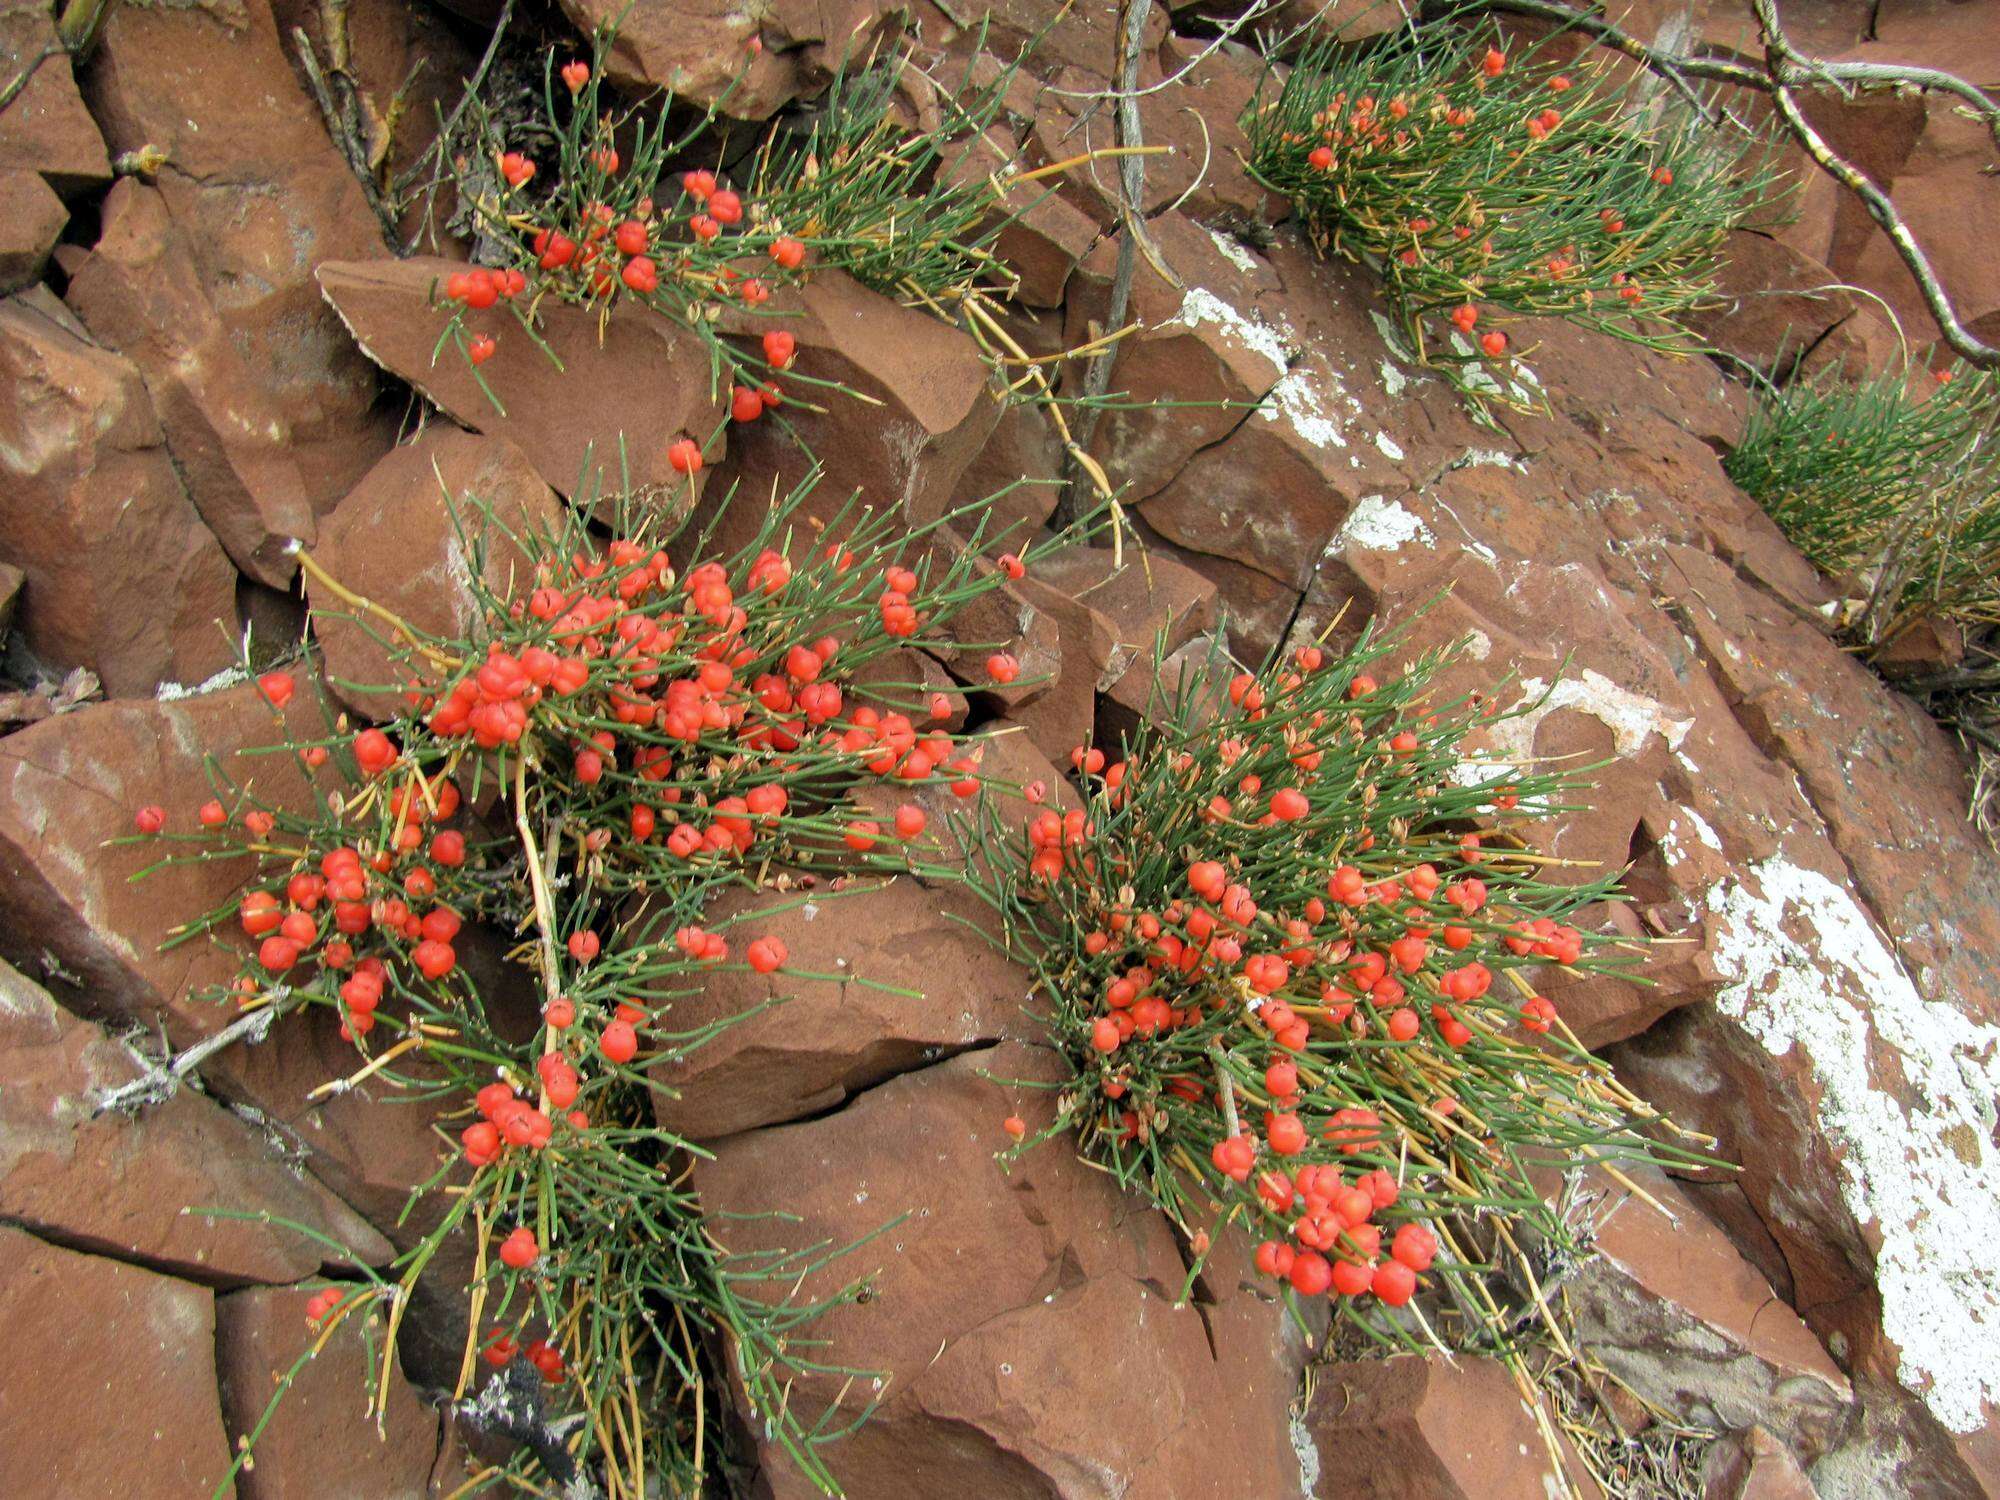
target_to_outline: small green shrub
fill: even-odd
[[[1972,630],[2000,623],[2000,461],[1994,453],[1995,424],[2000,424],[2000,382],[1991,374],[1954,366],[1935,378],[1915,380],[1901,367],[1854,379],[1835,369],[1759,395],[1740,445],[1724,461],[1727,473],[1761,504],[1804,554],[1828,574],[1854,578],[1865,601],[1848,624],[1858,642],[1868,649],[1884,644],[1919,616],[1933,615]]]

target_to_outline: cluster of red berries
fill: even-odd
[[[562,1354],[544,1339],[533,1339],[524,1347],[501,1329],[495,1328],[482,1349],[482,1358],[491,1368],[504,1368],[519,1354],[537,1369],[544,1381],[550,1384],[561,1384],[566,1378],[566,1366]]]
[[[1481,867],[1490,857],[1481,832],[1453,833],[1453,851],[1383,869],[1372,824],[1346,821],[1386,787],[1422,805],[1455,764],[1441,749],[1465,728],[1398,710],[1366,673],[1322,680],[1324,653],[1308,646],[1268,675],[1239,674],[1227,687],[1232,715],[1212,727],[1213,760],[1179,748],[1142,778],[1135,764],[1080,747],[1073,759],[1090,793],[1085,809],[1038,813],[1026,826],[1025,892],[1076,914],[1085,980],[1068,980],[1081,1047],[1106,1102],[1103,1136],[1121,1148],[1189,1119],[1204,1133],[1211,1185],[1243,1193],[1259,1218],[1284,1229],[1259,1252],[1259,1266],[1304,1292],[1408,1302],[1438,1246],[1434,1234],[1414,1221],[1390,1231],[1378,1223],[1402,1195],[1391,1129],[1379,1112],[1342,1095],[1338,1059],[1354,1043],[1457,1053],[1516,1024],[1528,1034],[1547,1033],[1558,1019],[1552,1002],[1532,992],[1516,1010],[1495,993],[1499,973],[1524,961],[1576,964],[1586,941],[1577,928],[1505,908]],[[1162,886],[1159,866],[1097,837],[1101,810],[1124,808],[1134,791],[1175,805],[1120,818],[1124,826],[1176,819],[1174,839],[1212,839],[1214,852],[1185,860],[1178,880]],[[1207,1074],[1208,1036],[1224,1037],[1239,1057],[1263,1054],[1260,1129],[1220,1130],[1236,1106]],[[1293,830],[1297,845],[1261,864],[1243,830]],[[1505,811],[1518,805],[1518,784],[1501,784],[1472,793],[1472,802]],[[1323,840],[1357,856],[1327,863],[1305,884]],[[1424,1105],[1438,1119],[1456,1113],[1456,1100],[1442,1091]],[[1366,1153],[1354,1178],[1340,1164]],[[1018,1140],[1026,1127],[1014,1117],[1006,1128]],[[1473,717],[1498,711],[1483,698]]]

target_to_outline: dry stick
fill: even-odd
[[[1890,199],[1845,158],[1837,154],[1802,115],[1790,85],[1818,67],[1796,51],[1780,28],[1774,0],[1753,0],[1753,10],[1764,38],[1772,99],[1788,130],[1819,167],[1855,194],[1891,241],[1910,272],[1948,345],[1970,364],[1983,369],[2000,368],[2000,349],[1981,341],[1964,326],[1936,278],[1927,259]]]
[[[517,831],[523,843],[524,860],[530,879],[546,998],[550,1003],[559,997],[559,969],[554,937],[555,915],[549,889],[551,873],[544,869],[542,856],[532,830],[526,795],[527,753],[517,753],[514,795]],[[557,1029],[545,1026],[544,1056],[559,1050],[561,1043]],[[558,827],[549,845],[548,858],[552,868],[556,856],[560,832]],[[548,1107],[548,1089],[544,1078],[537,1108],[546,1115]]]
[[[1120,215],[1123,227],[1104,325],[1106,330],[1123,326],[1127,318],[1140,241],[1145,237],[1137,216],[1144,189],[1144,157],[1133,153],[1119,159]],[[1123,0],[1114,124],[1115,143],[1126,148],[1143,146],[1143,132],[1135,93],[1144,31],[1151,12],[1152,0]],[[1085,375],[1084,400],[1101,400],[1108,394],[1117,351],[1107,347],[1092,358]],[[1083,477],[1075,471],[1081,467],[1072,460],[1072,473],[1054,518],[1058,530],[1073,524],[1082,511]],[[1102,408],[1091,406],[1080,415],[1077,448],[1087,452],[1102,417]]]
[[[176,1091],[182,1079],[210,1056],[243,1038],[254,1043],[264,1041],[274,1020],[292,1007],[285,1003],[291,992],[286,991],[277,999],[246,1014],[209,1037],[195,1043],[163,1066],[148,1062],[141,1076],[100,1096],[93,1113],[100,1114],[164,1101]]]

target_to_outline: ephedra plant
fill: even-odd
[[[1043,367],[1010,332],[1005,305],[1016,279],[991,248],[1010,218],[1037,200],[1018,190],[1073,163],[1022,171],[1010,161],[989,179],[946,171],[946,146],[981,133],[998,111],[1012,72],[956,92],[924,83],[941,117],[931,129],[908,129],[897,116],[898,84],[913,64],[895,53],[840,72],[804,132],[775,127],[735,175],[673,165],[711,150],[712,111],[677,128],[670,97],[622,101],[606,86],[600,65],[614,37],[601,30],[591,59],[546,57],[538,111],[512,146],[476,95],[468,99],[470,139],[502,142],[490,159],[466,163],[453,178],[483,262],[445,278],[433,295],[443,317],[435,354],[454,348],[498,406],[479,368],[494,358],[556,358],[537,332],[545,303],[565,304],[598,314],[656,315],[691,337],[707,358],[714,387],[728,396],[728,417],[714,432],[683,435],[670,450],[674,468],[690,475],[719,456],[728,422],[772,421],[791,431],[786,411],[839,398],[860,404],[868,398],[798,365],[798,289],[830,270],[964,329],[1002,381],[1005,399],[1034,402],[1104,502],[1116,498],[1100,466],[1079,446]]]
[[[1957,364],[1917,379],[1900,367],[1855,377],[1837,368],[1759,392],[1741,441],[1725,461],[1725,470],[1768,512],[1800,550],[1829,575],[1857,577],[1867,595],[1852,625],[1863,646],[1875,648],[1924,613],[1954,620],[1975,631],[2000,624],[2000,458],[1993,441],[2000,426],[2000,388],[1994,375]]]
[[[1087,792],[1081,809],[1044,812],[1016,839],[982,809],[965,817],[973,885],[996,910],[1006,949],[1033,970],[1054,1040],[1072,1067],[1051,1129],[1173,1219],[1199,1260],[1223,1233],[1249,1236],[1257,1269],[1294,1299],[1329,1299],[1347,1337],[1387,1348],[1478,1348],[1517,1361],[1516,1314],[1541,1302],[1536,1275],[1582,1249],[1552,1186],[1567,1172],[1681,1155],[1639,1135],[1656,1118],[1575,1041],[1544,989],[1543,975],[1624,968],[1635,956],[1589,929],[1583,910],[1612,893],[1611,881],[1558,884],[1513,828],[1568,805],[1574,778],[1481,764],[1465,738],[1501,713],[1494,698],[1439,699],[1433,684],[1450,653],[1432,653],[1393,675],[1379,664],[1394,642],[1368,635],[1345,656],[1308,647],[1258,673],[1186,684],[1136,743],[1077,752]]]
[[[983,542],[981,505],[914,532],[852,505],[810,539],[791,530],[803,491],[768,510],[758,536],[729,557],[672,541],[652,513],[624,507],[606,541],[577,513],[547,533],[508,537],[480,510],[468,518],[468,553],[506,544],[522,554],[504,591],[473,580],[477,622],[462,637],[436,638],[352,594],[301,553],[321,599],[345,599],[406,673],[407,710],[387,724],[355,729],[316,696],[289,670],[258,679],[278,732],[257,776],[229,782],[211,761],[214,796],[197,810],[138,809],[136,836],[165,864],[245,858],[250,871],[238,895],[183,927],[177,941],[221,943],[238,956],[238,975],[214,1001],[244,1015],[331,1012],[355,1049],[354,1072],[327,1085],[387,1092],[384,1109],[425,1103],[438,1121],[442,1165],[412,1196],[413,1223],[431,1225],[388,1275],[322,1293],[309,1309],[318,1333],[384,1308],[392,1349],[418,1279],[455,1246],[472,1248],[471,1317],[454,1393],[462,1418],[525,1442],[505,1478],[622,1499],[700,1492],[725,1434],[725,1391],[738,1382],[772,1435],[821,1489],[835,1490],[816,1449],[834,1433],[801,1424],[784,1400],[788,1374],[817,1366],[808,1325],[818,1308],[788,1303],[789,1289],[840,1246],[747,1259],[724,1253],[705,1228],[685,1174],[695,1147],[655,1124],[647,1065],[698,1047],[711,1032],[676,1029],[673,1003],[719,968],[803,974],[780,941],[706,919],[717,891],[905,868],[926,821],[913,803],[880,827],[849,805],[859,785],[948,783],[961,798],[979,792],[977,767],[943,724],[954,705],[883,660],[909,645],[967,648],[938,634],[965,604],[1026,565],[1010,554],[997,569],[933,540],[947,524]],[[460,960],[469,929],[497,934],[535,999],[516,1014]],[[1005,681],[1019,669],[998,653],[986,668]]]
[[[1642,105],[1611,69],[1587,56],[1564,69],[1536,48],[1507,50],[1492,29],[1448,18],[1406,27],[1364,48],[1332,39],[1311,45],[1270,97],[1257,100],[1245,118],[1255,174],[1296,202],[1316,238],[1329,250],[1364,261],[1380,273],[1412,355],[1444,372],[1471,395],[1518,399],[1528,393],[1510,325],[1523,318],[1558,317],[1650,347],[1683,352],[1699,347],[1680,321],[1711,298],[1717,257],[1726,235],[1770,192],[1771,174],[1679,100],[1660,92]]]

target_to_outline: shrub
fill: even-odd
[[[1921,614],[1942,617],[1973,629],[2000,623],[2000,467],[1992,443],[2000,412],[2000,384],[1992,374],[1954,365],[1938,377],[1916,380],[1902,367],[1853,378],[1836,369],[1758,393],[1742,440],[1725,461],[1725,471],[1767,510],[1796,546],[1827,574],[1854,576],[1866,600],[1849,624],[1861,644],[1871,649],[1889,641]]]
[[[1698,117],[1659,98],[1637,113],[1610,69],[1588,59],[1563,72],[1538,49],[1503,53],[1493,32],[1448,21],[1410,25],[1363,49],[1332,39],[1312,44],[1269,99],[1260,97],[1246,116],[1253,172],[1268,185],[1293,199],[1322,246],[1368,263],[1381,274],[1415,358],[1440,367],[1476,396],[1524,395],[1507,326],[1514,319],[1555,316],[1652,347],[1683,351],[1697,346],[1677,321],[1708,299],[1722,239],[1769,185],[1769,174],[1744,162]]]
[[[215,940],[238,952],[239,975],[217,999],[246,1015],[331,1010],[358,1054],[350,1079],[431,1105],[449,1122],[452,1155],[414,1195],[430,1227],[386,1277],[315,1301],[316,1327],[386,1303],[392,1344],[415,1282],[451,1236],[469,1235],[478,1252],[468,1343],[454,1397],[466,1399],[482,1361],[499,1372],[464,1410],[530,1442],[507,1472],[562,1488],[565,1464],[591,1472],[613,1497],[647,1494],[645,1475],[695,1490],[729,1424],[705,1408],[738,1381],[773,1435],[822,1489],[835,1488],[815,1450],[832,1432],[802,1426],[785,1401],[785,1372],[817,1367],[807,1326],[819,1307],[788,1305],[786,1292],[836,1246],[747,1260],[725,1254],[706,1232],[684,1170],[697,1148],[654,1123],[646,1064],[687,1052],[713,1033],[675,1030],[672,1001],[719,967],[805,973],[778,942],[704,920],[710,897],[730,885],[907,868],[923,827],[865,828],[850,798],[869,779],[976,794],[979,775],[959,739],[939,728],[952,700],[856,688],[855,674],[891,650],[931,642],[955,613],[1006,576],[963,550],[931,546],[936,526],[963,528],[982,544],[985,505],[968,506],[915,533],[852,505],[807,547],[791,534],[803,489],[769,510],[757,536],[731,557],[711,557],[698,537],[677,569],[656,516],[622,505],[604,543],[579,511],[546,533],[509,538],[528,557],[517,585],[497,592],[480,583],[484,543],[500,536],[482,511],[468,525],[477,620],[462,636],[433,637],[345,590],[304,553],[307,575],[348,604],[408,673],[409,709],[388,725],[353,730],[322,701],[323,735],[293,733],[301,684],[286,670],[258,679],[279,723],[273,770],[306,778],[311,794],[287,801],[221,778],[194,819],[139,809],[137,834],[168,864],[248,855],[253,870],[236,898],[185,926],[175,941]],[[520,937],[512,957],[536,975],[538,1015],[507,1015],[460,961],[461,933],[473,926]],[[571,1436],[557,1443],[505,1399],[509,1389]]]
[[[776,289],[799,282],[809,268],[845,270],[863,284],[941,313],[983,287],[1004,290],[1012,279],[987,248],[1006,220],[982,181],[955,181],[938,170],[945,141],[980,128],[996,108],[1007,77],[948,104],[949,125],[922,133],[899,128],[890,111],[905,61],[894,56],[836,78],[810,130],[800,135],[776,126],[746,162],[741,190],[715,169],[674,170],[672,164],[708,149],[712,110],[675,129],[671,97],[620,105],[605,88],[601,67],[613,34],[598,33],[591,62],[546,55],[537,112],[512,126],[513,142],[474,95],[465,134],[481,143],[502,142],[486,156],[461,160],[452,177],[484,264],[449,279],[440,300],[454,312],[439,338],[477,367],[502,352],[497,338],[471,332],[463,312],[504,303],[533,341],[537,310],[544,298],[601,310],[644,305],[703,341],[717,382],[730,384],[737,420],[752,420],[786,398],[773,379],[791,360],[752,343]],[[837,386],[793,372],[786,384],[834,391]]]
[[[984,809],[966,816],[964,835],[980,851],[969,880],[998,913],[1007,949],[1034,971],[1053,1040],[1072,1066],[1052,1128],[1171,1218],[1201,1258],[1224,1230],[1251,1236],[1257,1268],[1299,1297],[1330,1297],[1351,1333],[1387,1344],[1422,1345],[1439,1327],[1457,1344],[1511,1350],[1508,1278],[1581,1248],[1541,1174],[1674,1153],[1636,1134],[1651,1114],[1578,1045],[1536,980],[1550,966],[1583,973],[1627,965],[1630,956],[1583,926],[1579,913],[1612,892],[1610,880],[1558,886],[1508,826],[1564,805],[1574,780],[1478,764],[1462,747],[1469,730],[1502,715],[1490,697],[1437,702],[1432,682],[1452,653],[1435,653],[1381,682],[1369,674],[1394,643],[1371,634],[1345,656],[1312,649],[1226,684],[1200,679],[1154,709],[1145,737],[1117,751],[1078,750],[1088,793],[1080,810],[1042,812],[1022,839],[1007,837]]]

